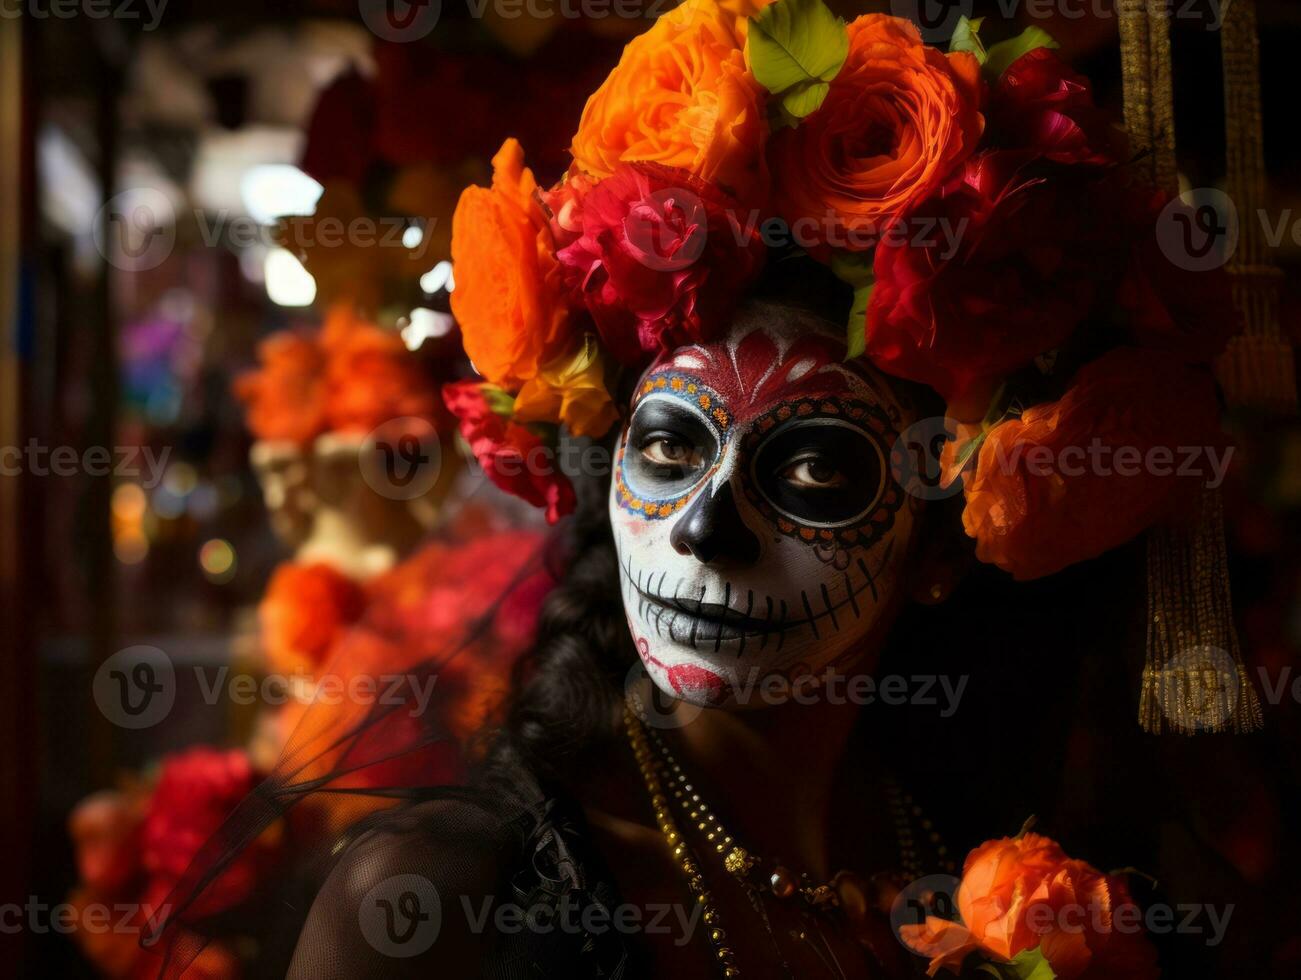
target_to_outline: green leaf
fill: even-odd
[[[1061,46],[1046,31],[1037,27],[1030,27],[1016,37],[991,46],[988,50],[987,59],[984,64],[985,70],[994,79],[999,79],[1009,66],[1021,57],[1030,52],[1044,47],[1056,49]]]
[[[836,276],[854,289],[853,304],[849,315],[847,331],[847,359],[857,358],[866,351],[866,314],[875,282],[872,253],[839,251],[832,254],[830,266]]]
[[[980,448],[988,436],[988,431],[982,431],[968,442],[958,453],[956,461],[958,470],[961,471]]]
[[[499,386],[489,383],[484,383],[479,387],[489,409],[496,414],[504,418],[509,419],[513,418],[515,398]]]
[[[1021,952],[1008,965],[1013,969],[1009,975],[1017,980],[1055,980],[1056,975],[1039,947]]]
[[[976,972],[989,975],[1002,980],[1056,980],[1056,974],[1038,947],[1031,950],[1025,950],[1009,962],[982,962],[976,968]]]
[[[747,59],[754,76],[770,93],[780,98],[782,107],[793,117],[803,118],[818,108],[827,94],[828,84],[840,72],[848,53],[848,37],[845,22],[834,15],[822,0],[778,0],[751,18],[747,41]]]
[[[872,253],[864,252],[834,251],[831,257],[830,266],[833,274],[843,282],[857,289],[864,287],[874,281]]]
[[[979,18],[973,21],[963,16],[959,21],[949,44],[949,52],[967,52],[972,54],[982,66],[988,60],[988,54],[978,34],[983,18]]]
[[[820,106],[828,93],[830,87],[828,82],[820,81],[812,81],[796,87],[785,93],[782,98],[782,107],[785,111],[798,120],[808,116]]]
[[[854,291],[854,299],[849,318],[847,336],[847,360],[852,360],[865,354],[866,344],[867,310],[875,284],[874,281]]]

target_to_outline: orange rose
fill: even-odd
[[[1060,401],[1035,406],[992,429],[980,449],[974,475],[967,476],[963,521],[967,534],[977,540],[977,558],[1003,568],[1022,580],[1048,575],[1121,545],[1165,517],[1200,486],[1220,480],[1228,457],[1212,376],[1208,370],[1183,364],[1161,352],[1120,347],[1081,368]]]
[[[767,180],[762,151],[768,130],[764,116],[764,90],[748,71],[737,27],[738,17],[709,2],[692,2],[676,9],[627,45],[618,65],[587,103],[571,148],[577,167],[599,178],[609,177],[620,162],[654,162],[686,171],[718,185],[741,201],[753,202],[765,194]]]
[[[1144,980],[1158,976],[1155,953],[1142,931],[1142,915],[1122,879],[1103,874],[1082,861],[1070,859],[1054,840],[1028,832],[1019,837],[986,842],[967,857],[957,899],[960,923],[929,916],[924,924],[902,926],[901,937],[913,951],[932,958],[928,973],[932,976],[943,967],[958,973],[967,955],[978,951],[998,961],[1010,960],[1025,950],[1039,949],[1059,980]]]
[[[451,297],[452,310],[461,327],[465,349],[480,374],[492,383],[515,391],[567,345],[569,316],[548,220],[538,201],[538,187],[531,171],[523,166],[523,151],[518,141],[507,139],[493,160],[494,173],[491,189],[471,185],[463,191],[453,217],[452,248],[456,287]]]
[[[256,438],[262,440],[289,441],[300,444],[309,442],[326,429],[322,352],[314,340],[285,330],[268,337],[258,345],[259,368],[245,374],[236,380],[234,390],[236,397],[246,406],[246,425]]]
[[[776,208],[805,241],[864,251],[875,245],[892,220],[934,193],[956,166],[972,152],[984,126],[979,107],[979,65],[966,52],[946,55],[923,43],[917,28],[907,21],[881,14],[863,15],[849,25],[850,50],[822,105],[796,127],[776,133],[770,147]]]
[[[285,674],[311,672],[323,665],[342,631],[359,618],[365,607],[365,595],[360,586],[327,564],[287,562],[280,565],[273,574],[259,608],[263,650],[272,668]]]

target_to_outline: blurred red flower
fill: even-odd
[[[141,833],[141,864],[151,880],[145,896],[146,903],[161,907],[199,851],[239,802],[252,791],[257,780],[247,754],[241,750],[220,750],[201,745],[164,758],[154,792],[145,811]],[[232,908],[249,898],[276,855],[278,840],[270,830],[259,841],[245,850],[221,875],[204,889],[191,912],[199,918]]]
[[[505,418],[488,405],[481,382],[468,381],[445,386],[443,394],[447,407],[460,422],[460,431],[485,474],[494,484],[536,506],[545,508],[547,520],[553,524],[562,516],[573,511],[575,504],[574,489],[568,477],[559,470],[555,456],[539,436],[526,427]]]

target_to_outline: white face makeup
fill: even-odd
[[[656,685],[672,696],[700,705],[736,705],[740,692],[775,674],[791,680],[854,660],[891,610],[913,531],[913,515],[891,473],[889,454],[904,420],[903,410],[885,384],[866,368],[844,362],[844,341],[815,329],[812,317],[778,307],[757,306],[740,315],[726,338],[716,343],[679,348],[650,367],[640,384],[617,451],[609,508],[620,563],[625,611],[642,661]]]

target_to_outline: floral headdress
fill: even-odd
[[[717,337],[766,265],[802,255],[826,265],[854,291],[845,315],[848,352],[889,375],[928,385],[947,403],[942,487],[962,476],[963,523],[980,559],[1027,580],[1110,551],[1173,514],[1196,514],[1206,477],[1189,479],[1168,456],[1186,446],[1223,460],[1227,448],[1211,366],[1238,326],[1227,275],[1184,260],[1160,231],[1190,217],[1179,198],[1143,185],[1123,135],[1094,102],[1089,81],[1069,70],[1042,29],[987,45],[978,21],[961,20],[945,50],[927,44],[910,21],[874,13],[845,24],[819,0],[689,0],[632,42],[583,112],[567,174],[552,187],[539,186],[513,139],[496,154],[492,186],[465,189],[453,218],[452,249],[457,284],[451,300],[469,355],[484,381],[451,385],[443,395],[489,477],[559,517],[575,499],[564,474],[539,475],[519,460],[566,429],[599,438],[618,418],[610,392],[616,370],[643,368],[664,350]],[[1110,464],[1062,468],[1075,450],[1104,454]]]

